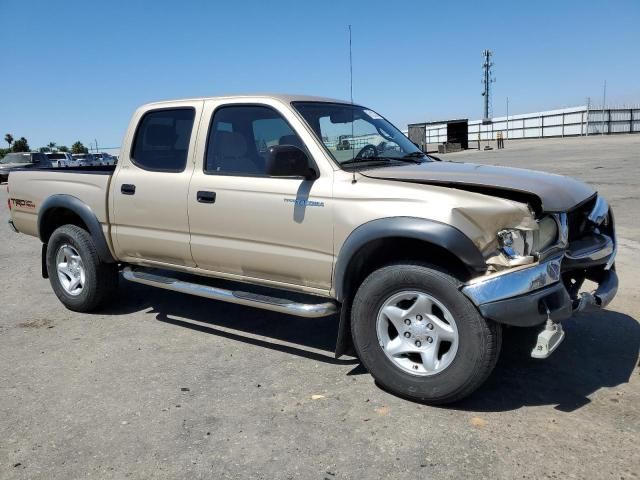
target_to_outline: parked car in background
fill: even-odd
[[[97,163],[96,165],[115,165],[116,162],[114,160],[112,156],[107,153],[101,152],[103,153],[97,153],[93,154],[94,157]]]
[[[96,160],[93,154],[87,153],[81,154],[72,154],[72,166],[96,166],[100,165]]]
[[[12,169],[20,167],[21,168],[34,166],[45,167],[49,165],[47,157],[43,153],[35,152],[21,152],[17,153],[9,153],[0,160],[0,182],[7,182],[9,173]]]
[[[103,153],[94,153],[93,156],[97,166],[103,165],[107,165],[106,160],[107,162],[107,154]]]
[[[49,152],[51,153],[44,153],[53,168],[58,168],[68,167],[72,166],[73,159],[70,153],[64,152]]]

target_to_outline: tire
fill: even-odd
[[[64,225],[55,230],[51,236],[47,246],[46,259],[50,282],[54,292],[60,301],[70,310],[80,312],[88,312],[93,311],[103,306],[115,296],[118,284],[118,270],[117,265],[104,263],[100,260],[92,237],[86,230],[74,225]],[[68,273],[59,273],[58,265],[66,265],[63,270]],[[82,279],[75,288],[69,290],[78,278]]]
[[[476,307],[459,290],[460,282],[448,274],[431,267],[407,263],[384,267],[370,274],[360,286],[354,298],[351,315],[353,343],[359,358],[380,386],[397,395],[427,404],[442,404],[455,402],[471,394],[487,379],[496,364],[501,345],[501,326],[481,316]]]

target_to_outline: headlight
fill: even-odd
[[[533,239],[533,232],[529,231],[514,229],[505,229],[498,232],[498,242],[503,253],[511,259],[528,256],[531,250],[531,246]]]
[[[510,229],[505,229],[498,232],[497,236],[500,249],[510,260],[519,260],[519,263],[528,263],[533,261],[533,256],[543,251],[556,243],[558,236],[558,227],[554,218],[548,215],[537,222],[537,228],[532,230]]]

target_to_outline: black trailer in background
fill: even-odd
[[[419,146],[422,150],[426,152],[428,148],[433,148],[433,145],[443,145],[446,151],[448,146],[450,150],[468,149],[468,119],[457,119],[451,120],[408,124],[408,136],[410,140]],[[433,133],[432,129],[429,130],[429,135],[427,135],[427,128],[439,125],[437,133]]]

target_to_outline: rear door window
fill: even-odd
[[[133,163],[143,169],[162,172],[182,172],[185,168],[188,154],[188,150],[195,117],[195,109],[190,107],[149,111],[145,114],[138,125],[132,148],[131,159]]]

